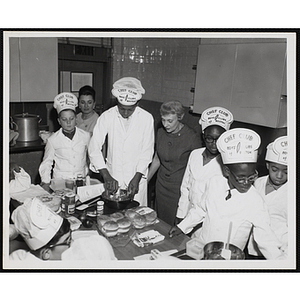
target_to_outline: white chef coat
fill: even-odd
[[[39,168],[39,172],[42,180],[42,182],[49,183],[51,179],[51,173],[53,162],[55,162],[53,170],[53,178],[60,178],[64,179],[71,178],[76,178],[77,174],[81,174],[85,177],[88,172],[88,167],[86,162],[88,145],[90,140],[90,134],[82,129],[76,127],[76,131],[74,136],[72,140],[64,135],[61,127],[58,131],[51,135],[47,141],[43,160]]]
[[[95,172],[103,168],[107,168],[112,177],[118,181],[120,186],[128,185],[137,171],[143,174],[139,187],[139,192],[135,195],[134,199],[142,205],[147,205],[147,182],[146,178],[149,164],[151,163],[154,151],[154,121],[151,114],[139,107],[138,106],[130,117],[130,123],[127,131],[125,127],[117,106],[114,106],[100,115],[95,126],[89,147],[90,169]],[[108,137],[107,157],[106,164],[101,151],[107,135]]]
[[[177,213],[176,217],[184,219],[191,207],[193,207],[201,198],[203,193],[204,193],[206,181],[210,179],[213,175],[222,175],[222,170],[220,162],[220,155],[214,158],[208,163],[205,165],[203,165],[203,153],[206,147],[194,150],[190,154],[189,158],[180,189],[181,194],[178,205]]]
[[[204,245],[213,241],[221,241],[226,242],[228,234],[229,223],[232,222],[232,229],[230,243],[235,245],[243,250],[247,242],[252,227],[253,225],[253,233],[259,247],[266,259],[271,259],[284,258],[282,252],[279,250],[280,244],[270,227],[270,218],[262,198],[253,186],[245,193],[240,193],[235,189],[231,189],[231,199],[225,200],[230,188],[226,178],[219,175],[214,175],[208,182],[204,193],[202,199],[199,204],[193,207],[189,212],[187,216],[178,226],[183,232],[187,233],[191,231],[193,227],[203,221],[202,227],[195,233],[195,237],[199,238],[200,242]]]
[[[271,227],[277,237],[281,243],[281,249],[287,252],[288,240],[288,217],[287,190],[287,182],[278,189],[271,192],[266,195],[266,186],[269,175],[258,178],[254,184],[255,187],[263,198],[267,207],[270,217]],[[256,249],[255,241],[253,241],[253,236],[250,237],[248,248],[249,254],[254,255],[259,255],[259,253]]]

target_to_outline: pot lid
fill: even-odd
[[[14,118],[39,118],[39,115],[31,114],[27,113],[23,113],[21,114],[17,114],[12,117]]]

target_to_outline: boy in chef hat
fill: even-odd
[[[62,179],[76,179],[77,175],[80,174],[85,177],[88,173],[87,158],[87,149],[90,139],[90,134],[82,129],[76,127],[76,109],[78,102],[76,96],[71,93],[65,92],[55,96],[53,107],[57,110],[58,116],[58,122],[61,126],[61,128],[49,137],[46,144],[43,160],[39,168],[40,177],[42,181],[41,186],[49,192],[51,192],[50,188],[51,174],[53,164],[54,162],[53,173],[53,178]]]
[[[189,233],[197,223],[203,222],[202,228],[194,233],[194,237],[198,238],[203,247],[210,242],[217,241],[226,242],[230,225],[232,224],[230,237],[230,243],[238,247],[243,251],[249,237],[252,227],[254,236],[260,250],[266,259],[280,259],[285,258],[279,242],[271,229],[269,215],[262,198],[252,184],[258,176],[256,169],[257,154],[260,143],[260,138],[258,134],[252,130],[241,128],[236,128],[224,132],[219,138],[217,142],[217,146],[222,158],[223,166],[223,175],[214,175],[207,183],[205,191],[200,202],[190,210],[186,217],[177,227],[173,227],[170,232],[170,237],[181,232]]]
[[[149,164],[151,163],[154,150],[154,121],[152,115],[137,105],[145,91],[138,79],[131,77],[125,77],[116,81],[113,85],[112,93],[118,100],[118,104],[101,114],[94,129],[89,147],[90,169],[95,172],[100,173],[104,179],[106,192],[112,194],[116,192],[119,187],[124,188],[128,187],[129,192],[140,205],[147,205],[147,182],[146,178]],[[106,164],[101,152],[107,135],[108,139]]]
[[[106,239],[97,234],[92,236],[83,233],[76,238],[76,234],[71,232],[69,221],[55,213],[45,205],[37,198],[27,199],[24,204],[16,208],[12,215],[12,219],[18,232],[23,238],[30,250],[29,252],[22,249],[14,251],[10,256],[10,260],[35,260],[39,259],[44,260],[82,260],[115,259],[112,247]]]
[[[287,187],[288,157],[288,143],[287,136],[283,136],[278,138],[267,146],[266,157],[265,156],[266,166],[269,172],[269,175],[258,178],[254,184],[255,187],[263,198],[269,211],[271,222],[271,227],[277,237],[281,243],[281,248],[287,252],[288,248],[288,212],[287,196],[288,194]],[[247,247],[250,255],[260,256],[261,254],[252,236]]]
[[[31,252],[25,255],[33,258],[32,255],[43,260],[61,259],[61,253],[66,250],[69,246],[71,232],[70,231],[70,223],[55,213],[38,199],[36,198],[27,198],[25,202],[14,210],[12,214],[12,219],[16,229],[23,238]],[[25,251],[18,250],[13,256],[19,255],[20,253],[24,255]]]
[[[203,112],[199,121],[201,126],[203,139],[205,143],[205,147],[191,151],[180,189],[181,195],[179,200],[176,218],[176,222],[179,223],[187,214],[191,207],[193,207],[201,197],[205,188],[205,182],[213,176],[218,174],[221,175],[222,171],[219,152],[217,148],[216,143],[221,134],[229,129],[233,121],[233,116],[231,112],[225,108],[221,107],[210,107]]]

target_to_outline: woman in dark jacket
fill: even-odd
[[[158,130],[156,142],[156,152],[152,163],[149,170],[148,183],[158,169],[156,185],[156,210],[159,218],[171,225],[174,225],[180,192],[180,187],[190,153],[193,150],[201,147],[201,140],[199,135],[197,135],[195,131],[185,124],[181,122],[184,115],[184,109],[182,105],[179,101],[169,101],[161,105],[160,112],[163,127]]]

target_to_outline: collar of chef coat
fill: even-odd
[[[281,185],[278,187],[273,185],[271,181],[269,175],[266,182],[265,195],[266,193],[266,195],[274,191],[276,191],[284,185],[285,183]]]
[[[203,163],[205,159],[208,158],[209,158],[209,162],[208,163],[213,160],[216,159],[216,160],[220,160],[220,154],[219,154],[216,156],[212,158],[210,158],[208,157],[206,152],[206,148],[205,147],[202,153],[203,161]]]
[[[71,140],[72,140],[74,136],[76,133],[76,126],[73,131],[71,133],[65,132],[62,128],[62,131],[63,135],[64,135]]]

